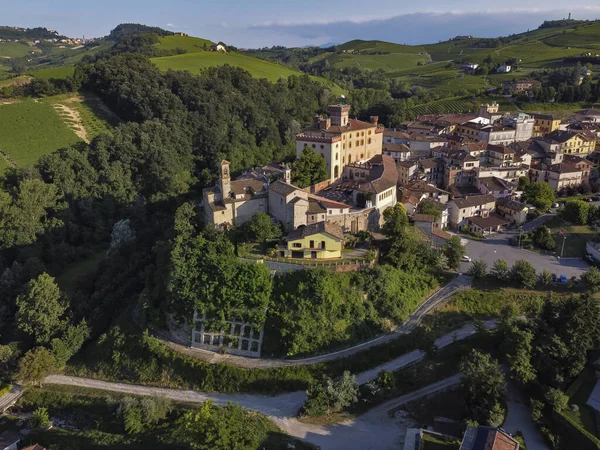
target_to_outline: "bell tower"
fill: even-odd
[[[288,163],[287,165],[287,162],[284,168],[284,182],[288,184],[291,184],[291,169]]]
[[[231,189],[230,182],[230,170],[229,168],[230,164],[227,160],[222,160],[220,168],[219,179],[221,191],[224,200],[230,196]]]

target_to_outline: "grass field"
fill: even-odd
[[[422,55],[414,53],[391,53],[380,55],[371,55],[365,54],[355,55],[343,54],[331,60],[334,67],[341,68],[358,67],[364,69],[382,69],[388,71],[396,71],[411,67],[416,67],[419,62],[424,63],[429,61],[428,55]]]
[[[213,43],[208,40],[200,38],[188,36],[167,36],[159,38],[159,43],[154,46],[160,50],[169,50],[180,49],[184,50],[188,53],[195,53],[207,50]]]
[[[39,49],[28,45],[17,42],[2,42],[0,45],[0,58],[20,58],[32,52],[41,53]]]
[[[422,46],[416,46],[406,45],[374,40],[367,41],[361,40],[352,40],[337,47],[342,50],[352,50],[364,52],[375,51],[379,52],[400,53],[414,53],[425,52],[425,48]]]
[[[0,106],[0,149],[11,158],[18,165],[24,167],[34,165],[41,155],[51,153],[59,149],[77,143],[79,139],[60,118],[49,103],[30,100],[25,100],[20,102]]]
[[[70,66],[63,66],[59,67],[55,67],[36,70],[37,71],[28,72],[28,75],[40,78],[49,79],[65,79],[69,76],[72,76],[74,72],[74,67]]]
[[[564,242],[564,250],[563,257],[583,257],[585,253],[585,248],[587,241],[595,238],[599,235],[594,229],[586,225],[573,225],[567,224],[558,219],[554,219],[547,223],[547,225],[554,237],[556,242],[556,253],[560,255],[563,243],[563,237],[556,235],[560,230],[565,234]]]
[[[170,69],[175,70],[186,70],[193,73],[197,73],[204,68],[228,64],[247,70],[254,78],[265,78],[271,82],[276,82],[282,77],[287,77],[293,75],[303,75],[302,73],[284,66],[234,52],[225,53],[217,52],[200,52],[166,57],[153,58],[152,60],[161,70],[165,71]],[[343,90],[332,82],[323,78],[311,76],[312,79],[321,83],[328,87],[335,96],[344,93]]]

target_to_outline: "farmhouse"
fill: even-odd
[[[327,221],[323,221],[310,225],[302,226],[288,234],[287,239],[287,249],[283,251],[285,257],[308,259],[332,259],[341,258],[341,254],[344,242],[344,234],[341,228],[338,224]]]
[[[466,224],[468,218],[479,217],[486,218],[494,211],[496,199],[494,195],[489,194],[487,195],[475,195],[462,198],[455,198],[448,203],[449,213],[449,225],[453,228],[458,228]]]

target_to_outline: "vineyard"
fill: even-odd
[[[430,114],[459,113],[466,113],[475,109],[472,101],[461,99],[457,99],[453,100],[444,100],[432,102],[410,108],[411,115],[416,116]]]

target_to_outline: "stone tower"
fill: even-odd
[[[345,126],[348,124],[348,120],[350,105],[339,104],[341,105],[332,105],[328,108],[331,119],[331,125],[338,126]]]
[[[288,184],[291,184],[291,169],[289,165],[289,164],[286,163],[284,169],[284,182]]]
[[[231,181],[230,176],[230,168],[229,170],[230,163],[224,159],[221,163],[219,177],[220,187],[223,199],[230,197],[231,188],[230,181]]]

